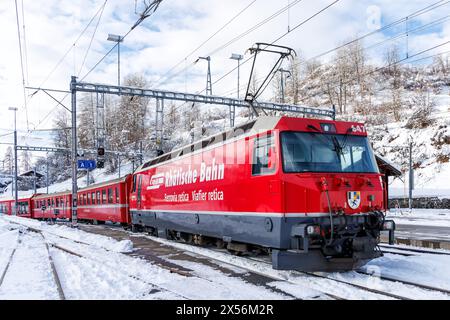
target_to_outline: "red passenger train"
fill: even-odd
[[[135,230],[144,230],[161,237],[199,244],[212,243],[238,253],[255,251],[271,253],[273,268],[280,269],[313,270],[350,270],[382,254],[377,248],[381,231],[387,230],[392,242],[395,223],[385,220],[386,192],[363,124],[357,123],[314,119],[281,117],[261,117],[243,125],[162,155],[144,164],[133,174],[120,179],[80,189],[78,195],[78,216],[80,220],[118,222]],[[38,205],[46,198],[42,195],[34,197]]]

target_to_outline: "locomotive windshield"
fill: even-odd
[[[367,137],[361,136],[345,135],[329,134],[305,132],[282,132],[281,137],[283,164],[284,171],[288,173],[297,172],[334,172],[357,173],[378,173],[378,168],[370,146]]]

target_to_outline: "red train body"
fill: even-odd
[[[133,175],[80,189],[78,193],[78,219],[88,221],[112,221],[131,226],[134,230],[144,229],[162,237],[197,243],[213,242],[234,251],[262,250],[271,253],[273,266],[277,269],[324,270],[346,270],[354,268],[380,255],[376,248],[381,230],[388,230],[392,240],[395,226],[392,221],[385,221],[383,212],[386,207],[384,186],[363,124],[314,119],[279,117],[261,117],[254,121],[163,155],[142,165]],[[70,202],[70,194],[38,196],[28,203],[34,218],[45,218],[52,213],[42,209],[42,202],[49,201]],[[59,209],[60,217],[70,218],[67,206]],[[0,202],[0,211],[4,207],[11,212],[11,204]]]
[[[130,220],[128,206],[128,198],[132,177],[130,174],[122,178],[110,181],[89,186],[78,190],[78,219],[88,221],[93,221],[97,223],[101,223],[107,221],[124,224],[129,224]]]
[[[43,219],[71,219],[71,201],[72,197],[71,193],[67,191],[59,193],[38,195],[34,196],[32,200],[33,208],[32,206],[33,218],[42,220]]]

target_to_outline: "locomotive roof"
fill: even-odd
[[[57,197],[66,195],[70,195],[71,193],[71,191],[67,190],[66,191],[55,193],[45,194],[41,194],[34,197],[33,199],[37,199],[35,200],[46,198],[53,197]]]
[[[104,182],[96,183],[98,184],[93,184],[83,188],[79,188],[78,191],[80,192],[89,190],[102,187],[111,185],[116,184],[122,182],[124,182],[128,176],[129,175],[126,175],[120,178],[117,178],[113,180],[109,180]]]
[[[135,172],[139,172],[157,164],[194,152],[194,151],[203,149],[211,145],[217,144],[234,138],[248,134],[252,132],[256,133],[275,129],[279,124],[282,119],[288,120],[293,119],[298,119],[311,121],[332,122],[337,122],[333,120],[329,120],[308,118],[299,118],[283,116],[260,116],[260,117],[225,131],[216,134],[190,144],[171,151],[144,163],[143,165],[138,168]],[[342,123],[343,121],[338,121]]]
[[[208,146],[247,134],[251,131],[257,131],[270,130],[275,128],[281,117],[269,116],[264,116],[232,128],[226,131],[221,132],[208,137],[164,154],[145,163],[135,171],[137,172],[159,163],[167,161],[181,156],[185,154],[191,153],[196,150],[204,149]]]

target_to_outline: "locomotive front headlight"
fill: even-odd
[[[390,220],[383,222],[383,230],[395,230],[395,222],[391,220]]]
[[[309,225],[311,226],[307,226],[306,231],[309,236],[320,235],[320,226],[316,225]]]

